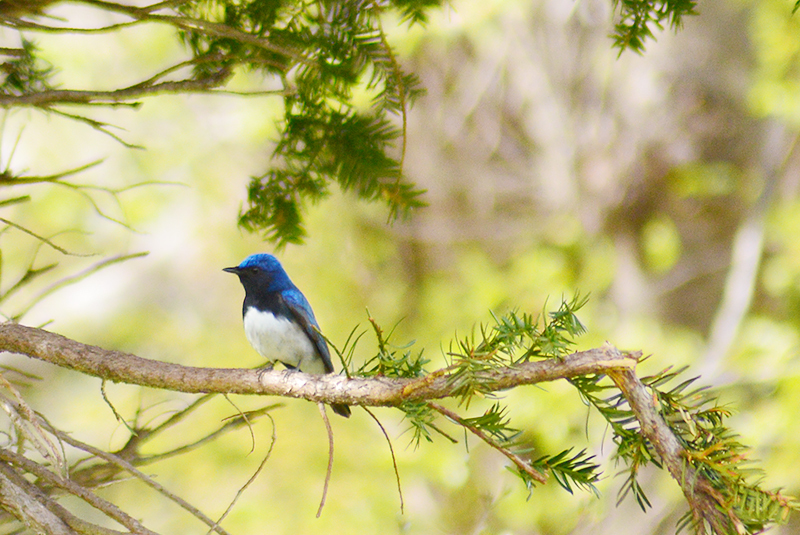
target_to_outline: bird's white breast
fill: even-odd
[[[247,339],[260,355],[271,362],[279,361],[287,365],[295,367],[307,373],[325,373],[324,367],[317,355],[312,342],[299,326],[286,318],[276,316],[270,312],[257,310],[253,307],[249,307],[244,316],[244,328]]]

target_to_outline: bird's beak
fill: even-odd
[[[223,271],[231,273],[238,274],[240,270],[238,266],[236,267],[231,267],[223,268]]]

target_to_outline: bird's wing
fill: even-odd
[[[317,352],[322,360],[327,373],[332,373],[334,370],[326,342],[320,334],[318,325],[310,305],[302,293],[296,289],[285,290],[280,293],[281,298],[295,320],[315,346]]]

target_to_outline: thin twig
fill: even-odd
[[[49,106],[55,104],[76,104],[101,103],[114,104],[162,93],[175,93],[202,92],[207,91],[221,84],[231,73],[224,69],[210,77],[177,81],[168,81],[150,85],[143,85],[139,83],[125,88],[107,91],[67,90],[48,90],[17,96],[0,96],[0,106]],[[131,147],[142,148],[128,143],[121,140],[115,135],[105,130],[106,124],[83,117],[68,114],[51,109],[53,111],[67,117],[82,120],[94,128],[99,129]]]
[[[536,470],[526,460],[512,452],[511,450],[499,444],[480,429],[470,424],[464,419],[457,414],[442,406],[433,402],[428,402],[427,405],[447,418],[468,430],[478,437],[488,445],[499,452],[506,457],[520,469],[530,476],[533,479],[543,484],[547,482],[547,476]]]
[[[238,490],[236,495],[224,512],[217,521],[217,525],[223,521],[233,508],[235,504],[244,492],[255,480],[261,472],[271,456],[277,438],[275,422],[271,415],[267,414],[272,424],[272,432],[270,445],[265,456],[254,473],[242,487]],[[211,529],[208,534],[212,533]]]
[[[26,228],[18,224],[1,217],[0,221],[35,238],[41,242],[49,246],[57,251],[69,256],[73,256],[84,257],[93,256],[93,254],[89,254],[73,253],[55,244],[51,240],[33,232]]]
[[[254,451],[255,451],[256,441],[254,431],[252,426],[247,415],[233,402],[227,394],[223,394],[224,399],[239,413],[237,417],[244,421],[247,426],[250,435],[251,441],[251,449],[248,455]]]
[[[134,533],[145,535],[158,535],[146,528],[137,520],[127,514],[114,504],[99,497],[87,489],[68,479],[63,478],[23,456],[10,451],[4,448],[0,448],[0,459],[15,465],[29,473],[58,487],[83,500],[127,528]]]
[[[203,437],[189,444],[175,448],[159,454],[140,457],[135,464],[139,465],[144,465],[180,455],[198,448],[222,435],[245,425],[250,425],[250,421],[265,415],[271,418],[269,412],[279,407],[283,406],[283,404],[278,403],[253,411],[247,411],[247,419],[238,416],[228,421],[217,429]]]
[[[118,199],[114,190],[87,185],[75,184],[65,181],[57,181],[56,185],[70,189],[74,191],[86,200],[100,217],[106,220],[121,226],[127,230],[134,233],[139,233],[131,225],[106,213],[98,204],[93,197],[87,190],[102,191],[108,193],[118,206],[123,207]]]
[[[29,30],[50,33],[72,33],[87,34],[112,32],[146,22],[145,20],[137,20],[120,23],[111,24],[94,28],[73,27],[63,26],[50,26],[27,20],[18,19],[10,20],[6,18],[1,20],[2,25],[10,27],[19,30]]]
[[[0,186],[28,185],[42,183],[51,183],[56,182],[68,176],[74,175],[94,167],[101,164],[104,160],[100,159],[53,175],[41,176],[14,176],[8,168],[0,175]]]
[[[67,113],[52,107],[47,107],[48,112],[73,120],[79,121],[104,134],[107,135],[127,148],[143,150],[143,146],[130,143],[108,130],[109,124],[105,123],[80,115]],[[30,93],[18,98],[23,98],[30,96],[40,95],[43,93]],[[86,102],[83,104],[90,104],[90,102]],[[26,105],[24,103],[16,105]],[[2,101],[2,97],[0,97],[0,102]],[[38,105],[43,106],[43,104]]]
[[[210,527],[213,527],[214,531],[220,535],[230,535],[210,518],[205,515],[195,507],[190,504],[183,499],[169,491],[156,481],[139,470],[129,462],[116,455],[104,451],[75,439],[70,435],[59,430],[47,423],[47,426],[51,432],[64,442],[76,448],[91,454],[108,462],[128,472],[135,477],[167,498],[172,501]]]
[[[162,423],[155,427],[144,431],[145,437],[149,435],[154,435],[169,427],[175,425],[184,419],[207,402],[214,398],[218,394],[206,394],[199,397],[184,409],[177,412]]]
[[[396,480],[400,503],[400,513],[404,515],[404,501],[398,467],[395,454],[391,440],[386,430],[380,421],[374,413],[366,407],[362,407],[373,419],[376,423],[384,436],[388,445],[390,452],[395,476]]]
[[[70,276],[60,279],[42,291],[34,298],[20,311],[12,319],[17,320],[23,316],[47,296],[64,287],[78,282],[91,275],[105,268],[118,263],[140,257],[146,256],[149,252],[140,252],[126,255],[120,255],[105,259],[96,263],[81,271]]]
[[[318,407],[327,431],[329,450],[328,462],[322,495],[318,510],[315,517],[319,518],[320,517],[326,501],[329,483],[332,473],[334,453],[334,441],[332,428],[326,411],[325,404],[321,403],[317,403]]]
[[[117,421],[121,423],[129,430],[132,435],[137,435],[137,433],[118,412],[108,397],[105,387],[107,381],[101,381],[100,389],[102,398],[111,410],[113,414]]]
[[[295,51],[275,44],[268,40],[237,29],[225,24],[201,19],[196,19],[185,16],[157,15],[137,7],[100,0],[75,0],[81,3],[95,6],[101,9],[123,13],[139,20],[146,20],[167,23],[182,29],[222,37],[230,38],[240,42],[245,43],[279,54],[289,57],[298,61],[305,61],[302,55]]]

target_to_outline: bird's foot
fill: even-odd
[[[255,367],[254,369],[264,371],[270,371],[274,369],[274,362],[273,362],[268,361],[263,364]]]
[[[264,374],[273,370],[274,368],[274,363],[272,362],[268,362],[264,364],[255,368],[258,372],[259,380],[260,382],[263,375]]]
[[[288,365],[284,363],[284,365],[286,368],[283,372],[284,376],[288,376],[295,373],[299,371],[299,368],[298,368],[294,366]]]

